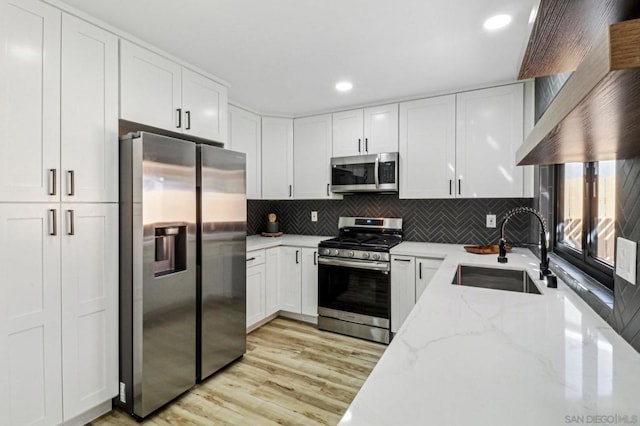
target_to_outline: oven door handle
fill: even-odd
[[[318,261],[319,265],[335,266],[339,266],[362,269],[368,270],[381,271],[390,271],[390,264],[387,262],[379,262],[361,261],[341,259],[330,258],[322,257],[318,257]]]

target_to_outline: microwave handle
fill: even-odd
[[[379,186],[379,156],[376,156],[374,168],[374,179],[376,188],[380,187]]]

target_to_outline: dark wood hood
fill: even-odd
[[[517,153],[516,160],[519,165],[546,164],[632,158],[640,156],[640,18],[611,25],[595,43],[538,122]]]
[[[520,69],[519,79],[527,79],[575,71],[594,43],[606,30],[611,24],[636,18],[640,18],[640,1],[636,0],[541,0],[536,18]]]

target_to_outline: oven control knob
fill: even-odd
[[[348,254],[349,257],[354,257],[355,253],[354,255],[354,251],[349,251]]]
[[[339,254],[339,250],[335,249],[335,251],[334,249],[332,253],[334,256],[338,256]]]
[[[372,259],[374,260],[378,260],[380,259],[380,255],[376,253],[372,254]]]
[[[368,252],[364,252],[362,255],[363,260],[364,259],[368,259],[370,255]]]

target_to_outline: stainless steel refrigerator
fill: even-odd
[[[120,395],[113,401],[136,418],[143,418],[192,387],[198,379],[216,371],[204,365],[222,366],[243,355],[246,347],[245,310],[246,275],[237,269],[241,262],[244,270],[244,253],[238,261],[238,254],[246,248],[246,211],[244,154],[174,138],[138,131],[120,139]]]

